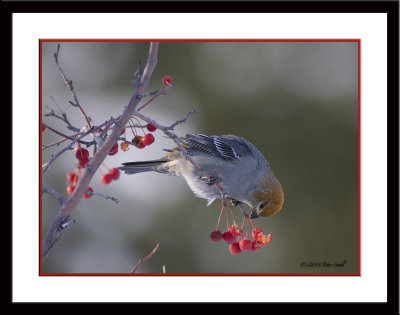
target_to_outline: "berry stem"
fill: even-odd
[[[225,206],[226,205],[223,205],[224,209],[225,209],[227,225],[227,230],[229,230],[229,219],[228,212]]]
[[[244,217],[242,222],[241,227],[240,229],[243,230],[243,227],[246,217]]]
[[[131,129],[132,133],[136,136],[137,136],[137,133],[136,128],[132,122],[132,124],[131,126],[131,122],[129,119],[128,124]]]
[[[224,209],[224,206],[222,206],[220,212],[216,228],[216,230],[218,230],[221,217],[222,213]]]
[[[228,209],[230,214],[231,214],[234,226],[235,225],[236,225],[235,219],[232,211],[230,207],[228,205],[227,207]]]
[[[135,119],[138,123],[140,127],[141,128],[144,135],[147,133],[145,132],[142,125],[138,119],[139,118],[137,118],[133,116],[132,115],[131,119]],[[136,128],[135,129],[136,131]]]
[[[246,240],[248,236],[248,232],[250,228],[250,223],[249,218],[245,218],[247,219],[246,222]]]

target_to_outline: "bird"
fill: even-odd
[[[209,205],[216,199],[228,199],[232,201],[232,205],[247,204],[252,209],[250,218],[269,217],[278,213],[283,206],[284,196],[282,186],[272,171],[269,164],[263,155],[252,143],[241,137],[233,135],[209,136],[201,134],[188,134],[178,138],[183,150],[178,146],[172,149],[163,149],[167,152],[165,156],[155,160],[122,163],[119,169],[127,174],[133,174],[152,171],[165,174],[183,177],[195,196],[207,200]]]

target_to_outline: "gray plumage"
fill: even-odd
[[[270,174],[271,172],[269,165],[262,154],[255,147],[255,146],[243,138],[234,135],[208,136],[200,134],[188,134],[180,139],[183,145],[190,155],[193,160],[208,174],[217,177],[221,180],[220,185],[227,196],[239,201],[247,203],[253,207],[254,202],[249,196],[248,192],[257,189],[262,190],[262,187],[253,187],[255,183],[262,183],[262,177]],[[157,160],[149,161],[143,161],[124,163],[119,169],[123,171],[127,174],[133,174],[151,171],[184,177],[189,186],[195,195],[208,200],[208,205],[212,203],[216,198],[220,198],[220,192],[214,187],[206,184],[201,178],[203,174],[189,161],[188,161],[178,147],[172,150],[167,149],[167,153],[164,157]],[[252,179],[252,182],[247,181],[248,177]]]

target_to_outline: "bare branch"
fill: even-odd
[[[106,140],[86,166],[85,170],[71,195],[63,204],[51,227],[48,231],[42,243],[43,260],[47,257],[48,253],[61,234],[59,226],[63,219],[68,216],[75,208],[78,203],[81,199],[96,171],[104,160],[112,147],[117,141],[123,129],[133,114],[141,99],[138,95],[144,94],[149,82],[157,62],[158,43],[153,41],[150,45],[148,60],[145,67],[143,73],[140,69],[136,87],[134,92],[128,104],[125,108],[121,116],[114,120],[114,126],[111,133]],[[58,61],[59,45],[54,56],[58,67],[67,85],[70,89],[74,96],[76,104],[79,104],[72,87],[72,82],[67,79],[59,66]],[[54,158],[45,165],[45,170],[41,169],[43,174],[54,160]],[[75,142],[80,139],[76,138]]]
[[[73,131],[78,132],[80,131],[80,128],[73,126],[68,119],[66,113],[62,113],[62,116],[58,115],[53,111],[55,110],[52,110],[48,113],[44,115],[47,117],[54,117],[58,119],[63,121],[63,122],[67,124],[67,128]]]
[[[161,247],[162,246],[158,243],[154,249],[144,258],[139,261],[139,263],[128,273],[135,273],[135,272],[140,266],[143,263],[152,257]]]
[[[52,156],[50,160],[46,163],[42,165],[42,175],[44,175],[47,171],[53,162],[62,154],[66,151],[72,149],[73,145],[81,139],[93,131],[91,129],[89,130],[73,140],[72,142],[63,149],[56,154],[57,155]]]
[[[88,191],[85,193],[91,195],[95,196],[99,196],[102,197],[107,200],[110,200],[116,203],[119,203],[119,200],[116,198],[111,196],[105,195],[101,193],[96,193]]]
[[[66,198],[64,197],[49,186],[43,182],[42,183],[42,194],[46,192],[56,199],[56,200],[62,204],[65,202]]]
[[[57,145],[57,146],[66,141],[70,139],[64,138],[60,140],[53,143],[47,145],[43,145],[41,149],[42,149],[42,151],[47,149],[53,146]]]
[[[80,132],[77,133],[77,134],[70,136],[66,135],[55,129],[51,127],[46,124],[42,123],[42,125],[46,127],[46,128],[59,135],[65,138],[65,139],[74,140],[75,140],[76,136],[82,133]],[[93,142],[88,142],[80,140],[79,139],[79,143],[84,144],[87,146],[93,145],[95,143]]]
[[[184,122],[193,114],[195,113],[195,110],[194,109],[188,113],[187,114],[183,119],[179,120],[178,120],[174,123],[172,124],[168,127],[166,127],[170,130],[174,130],[175,126]]]
[[[90,121],[87,116],[80,104],[76,94],[73,87],[72,80],[69,80],[66,76],[59,63],[58,59],[60,47],[60,44],[58,44],[56,53],[54,53],[54,56],[55,62],[62,77],[67,87],[68,87],[72,94],[74,98],[75,103],[70,102],[70,104],[71,104],[78,107],[83,115],[89,128],[91,127]]]

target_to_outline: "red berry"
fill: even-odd
[[[108,174],[103,174],[100,179],[101,182],[106,185],[110,183],[111,182],[113,178],[111,174],[107,173]]]
[[[71,184],[67,186],[66,190],[69,195],[71,195],[73,192],[75,188],[75,185]]]
[[[239,246],[241,250],[252,250],[253,244],[254,243],[250,240],[246,239],[242,239],[241,241],[240,239]]]
[[[118,143],[115,143],[111,149],[110,150],[108,154],[109,155],[111,156],[116,154],[118,151]]]
[[[172,83],[172,78],[169,76],[167,75],[163,77],[162,80],[163,84],[167,86],[171,85]]]
[[[222,232],[218,230],[214,230],[216,231],[211,232],[210,237],[213,241],[217,242],[222,240]]]
[[[259,228],[255,227],[252,231],[251,233],[252,235],[253,240],[257,240],[259,234],[262,234],[262,230]]]
[[[76,173],[72,172],[68,172],[66,176],[68,182],[71,183],[76,183],[76,182],[78,179],[78,177]]]
[[[83,148],[78,148],[76,152],[76,157],[79,161],[88,159],[89,157],[89,151],[87,149]]]
[[[146,146],[151,145],[155,140],[155,139],[153,135],[149,133],[150,134],[147,134],[143,137],[141,142]]]
[[[141,149],[145,147],[145,145],[142,140],[143,138],[143,137],[136,135],[138,136],[135,136],[133,140],[132,139],[132,143],[138,148]]]
[[[254,251],[258,250],[258,248],[259,250],[261,246],[255,241],[252,241],[252,246],[251,250]]]
[[[113,168],[109,170],[109,174],[112,176],[113,180],[117,180],[119,178],[120,174],[119,170],[117,168]]]
[[[84,199],[88,199],[89,198],[93,196],[90,194],[85,193],[83,196]],[[90,185],[87,189],[87,191],[94,192],[93,188],[90,187]]]
[[[225,242],[230,243],[234,242],[235,238],[235,237],[231,232],[227,231],[222,234],[222,238],[223,238]]]
[[[269,234],[266,236],[263,234],[259,234],[257,239],[257,243],[261,245],[266,245],[270,243],[272,238],[271,234]]]
[[[242,230],[238,230],[238,226],[236,225],[232,225],[228,230],[232,235],[237,236],[242,236]]]
[[[85,166],[89,161],[89,160],[87,157],[86,159],[80,160],[79,161],[80,168],[85,168]]]
[[[235,255],[240,254],[242,250],[241,250],[238,242],[234,242],[230,244],[229,247],[230,252]]]
[[[153,132],[157,129],[154,125],[150,124],[149,124],[148,123],[147,128],[150,132]]]

